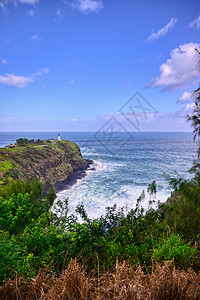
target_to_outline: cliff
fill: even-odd
[[[52,183],[58,192],[68,184],[85,175],[84,170],[93,162],[88,160],[83,159],[81,153],[79,146],[73,142],[67,140],[59,141],[46,141],[40,141],[39,145],[34,143],[30,145],[22,146],[13,146],[10,148],[0,148],[0,187],[2,187],[8,183],[9,179],[18,179],[23,180],[27,177],[33,179],[37,176],[41,180],[45,182],[45,190],[47,190]]]

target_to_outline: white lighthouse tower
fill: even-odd
[[[61,141],[60,134],[59,132],[58,135],[58,141]]]

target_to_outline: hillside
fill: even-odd
[[[85,174],[84,170],[88,167],[91,162],[82,158],[81,152],[79,146],[73,142],[67,140],[55,141],[47,140],[49,141],[40,141],[39,145],[35,143],[21,146],[16,146],[12,148],[0,148],[0,184],[1,188],[8,183],[9,179],[18,179],[23,180],[27,177],[33,180],[36,176],[41,180],[45,182],[45,190],[47,190],[52,183],[57,191],[60,190],[67,184],[73,181],[78,177],[83,177]]]

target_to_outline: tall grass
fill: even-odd
[[[136,270],[126,262],[119,264],[117,260],[114,272],[108,272],[99,277],[98,272],[90,276],[86,275],[83,267],[78,264],[76,260],[71,260],[67,269],[58,277],[47,275],[40,273],[30,281],[26,281],[23,277],[17,277],[13,280],[7,280],[0,288],[0,299],[9,300],[17,300],[21,299],[25,300],[40,299],[51,300],[49,299],[84,300],[102,300],[106,299],[127,300],[159,300],[200,299],[200,275],[191,270],[186,271],[176,269],[171,261],[167,262],[163,265],[155,264],[150,271],[144,272],[140,266]]]

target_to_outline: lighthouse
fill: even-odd
[[[58,135],[58,141],[61,141],[60,134],[59,132]]]

